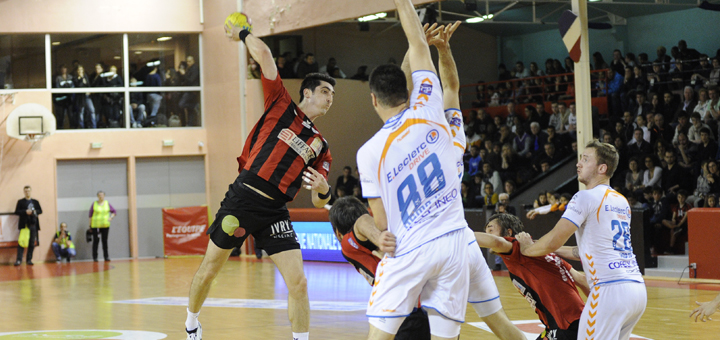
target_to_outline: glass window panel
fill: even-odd
[[[137,80],[140,86],[199,86],[199,67],[200,63],[199,56],[199,34],[177,34],[143,33],[141,34],[128,34],[130,67],[130,75]],[[151,74],[160,74],[160,79],[155,77]]]
[[[116,80],[112,80],[114,74],[118,75],[119,81],[123,79],[122,69],[123,65],[123,39],[121,34],[51,34],[52,53],[53,88],[58,86],[56,77],[61,74],[61,66],[65,65],[71,75],[77,76],[78,69],[81,65],[90,81],[90,87],[106,87],[123,86],[122,83],[118,84]]]
[[[45,60],[45,36],[41,34],[0,35],[0,89],[9,89],[46,88]]]
[[[84,128],[88,129],[99,128],[125,128],[125,119],[123,115],[124,107],[124,92],[113,92],[111,93],[57,93],[53,94],[53,113],[55,114],[57,125],[57,129],[80,129]]]
[[[176,127],[201,126],[201,114],[200,91],[190,91],[188,92],[130,92],[130,110],[134,111],[131,120],[131,127],[136,128],[161,127]]]

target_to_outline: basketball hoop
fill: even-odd
[[[39,134],[33,133],[32,133],[25,135],[25,136],[24,140],[30,142],[34,144],[41,141],[46,135],[47,134],[41,133],[37,133]]]

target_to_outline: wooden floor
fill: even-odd
[[[0,303],[2,307],[0,326],[0,340],[5,339],[184,339],[185,306],[191,279],[200,262],[200,257],[105,262],[41,263],[28,267],[0,266]],[[228,262],[214,284],[209,299],[200,314],[205,339],[291,339],[290,329],[284,305],[287,291],[281,278],[271,261],[242,256]],[[364,310],[370,290],[365,280],[348,264],[305,262],[311,305],[311,339],[364,339],[368,328]],[[640,339],[720,339],[720,314],[716,314],[716,321],[695,324],[687,317],[696,300],[709,301],[720,292],[720,282],[678,285],[675,280],[646,279],[648,288],[648,308],[633,333]],[[540,332],[535,314],[511,284],[505,272],[496,272],[495,280],[500,291],[503,305],[509,317],[522,325],[522,329],[535,334]],[[495,339],[494,335],[479,328],[479,318],[470,307],[461,334],[461,339]],[[529,335],[530,340],[538,335]]]

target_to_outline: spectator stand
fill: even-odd
[[[483,83],[462,85],[460,89],[460,96],[462,111],[465,116],[473,109],[482,108],[492,117],[498,115],[507,116],[507,103],[511,101],[516,102],[515,113],[526,120],[524,112],[526,106],[535,104],[541,100],[544,104],[546,112],[551,113],[551,102],[558,100],[563,101],[567,104],[574,101],[574,80],[564,80],[558,83],[553,82],[559,77],[570,79],[574,79],[573,73],[565,73],[552,75]],[[597,88],[599,75],[607,71],[605,70],[591,71],[592,83],[592,106],[597,108],[598,114],[604,116],[608,116],[608,107],[607,98],[602,91]],[[493,102],[492,96],[500,88],[505,88],[508,94],[505,98],[500,98],[496,106]],[[571,90],[557,91],[557,86]],[[482,86],[482,93],[478,96],[478,86]],[[532,83],[528,86],[520,86],[527,81]],[[538,85],[537,81],[543,83]]]

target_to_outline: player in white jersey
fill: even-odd
[[[462,214],[463,210],[460,197],[455,154],[450,127],[445,118],[442,99],[443,94],[420,22],[409,0],[395,0],[402,26],[409,43],[408,55],[414,87],[409,99],[405,75],[397,65],[384,65],[377,67],[371,74],[369,81],[373,106],[385,125],[358,151],[357,162],[364,196],[368,197],[377,228],[387,230],[396,236],[396,251],[385,256],[378,267],[375,281],[367,312],[370,322],[369,339],[391,339],[404,319],[412,310],[420,295],[423,308],[427,310],[433,338],[457,339],[465,315],[468,287],[467,243],[463,231],[467,226]]]
[[[577,165],[579,181],[586,185],[587,189],[576,193],[568,205],[564,214],[553,230],[534,243],[527,234],[518,235],[522,253],[527,256],[543,256],[558,249],[575,233],[581,260],[591,291],[586,302],[580,322],[578,338],[611,340],[620,339],[628,339],[633,328],[641,318],[647,303],[647,292],[632,247],[630,236],[631,211],[626,198],[610,187],[609,182],[617,166],[618,154],[612,145],[595,140],[587,145]]]
[[[477,242],[473,231],[468,227],[464,229],[467,238],[468,250],[469,280],[469,290],[468,301],[476,312],[498,337],[502,339],[525,339],[523,333],[510,321],[502,308],[497,287]],[[439,76],[442,81],[443,99],[446,120],[450,126],[453,143],[457,159],[458,177],[462,177],[464,171],[463,158],[466,146],[466,137],[464,130],[459,98],[459,79],[449,43],[450,37],[462,22],[458,21],[448,26],[426,25],[424,27],[428,44],[437,47]],[[402,67],[407,78],[411,75],[407,54]],[[412,79],[408,79],[408,85],[412,84]]]

